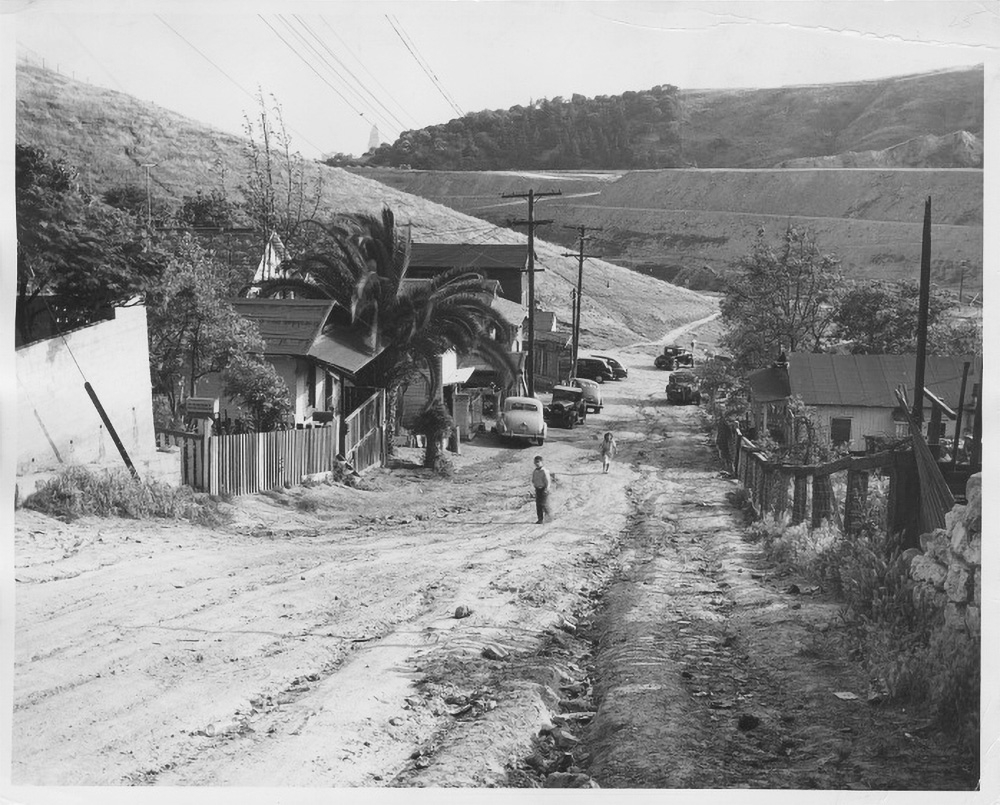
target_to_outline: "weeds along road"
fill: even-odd
[[[698,409],[666,406],[663,390],[667,375],[652,368],[652,354],[625,353],[630,379],[604,385],[606,408],[575,430],[552,430],[544,447],[511,447],[487,435],[463,445],[452,478],[435,477],[405,461],[368,477],[365,490],[324,485],[238,499],[232,523],[214,530],[188,524],[89,519],[67,524],[22,509],[16,514],[16,621],[12,774],[14,785],[327,786],[528,786],[594,779],[604,787],[884,787],[963,787],[945,752],[905,712],[875,713],[865,706],[863,683],[834,636],[837,604],[825,595],[788,595],[789,580],[762,562],[725,495],[736,487],[719,473]],[[529,477],[536,452],[554,473],[553,522],[537,526]],[[621,449],[609,475],[601,474],[597,442],[607,428],[616,432]],[[844,702],[833,693],[856,690],[861,700]],[[31,802],[31,788],[18,788],[18,801]]]

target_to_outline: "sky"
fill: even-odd
[[[257,91],[279,105],[294,148],[307,157],[366,151],[374,125],[383,141],[393,141],[401,131],[441,123],[471,111],[503,108],[557,96],[614,94],[670,83],[683,89],[781,86],[862,80],[991,62],[1000,43],[1000,5],[996,2],[854,0],[850,2],[683,2],[571,2],[483,0],[383,2],[270,2],[110,0],[1,0],[0,25],[13,27],[18,60],[39,64],[76,79],[123,92],[232,133],[242,133],[245,117],[258,115]]]

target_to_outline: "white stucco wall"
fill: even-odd
[[[47,471],[69,464],[121,462],[117,449],[84,387],[85,380],[91,383],[121,441],[135,463],[152,456],[156,451],[153,423],[146,315],[145,307],[117,308],[115,318],[72,331],[66,335],[27,345],[16,350],[15,359],[17,383],[17,471],[19,475]]]

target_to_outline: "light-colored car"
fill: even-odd
[[[603,407],[603,397],[601,387],[596,381],[583,378],[574,377],[569,379],[569,385],[582,389],[584,397],[588,410],[599,414]]]
[[[503,402],[497,423],[497,432],[501,437],[530,440],[534,440],[538,445],[542,445],[547,435],[547,426],[544,420],[543,404],[539,399],[532,397],[511,396],[506,398]]]

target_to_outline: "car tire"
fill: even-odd
[[[603,406],[599,406],[595,408],[596,412],[596,413],[600,414],[602,410]]]
[[[598,375],[595,379],[595,381],[599,384],[603,384],[604,380],[603,376]]]
[[[543,445],[545,440],[544,437],[538,437],[537,439],[537,443],[538,447]]]

